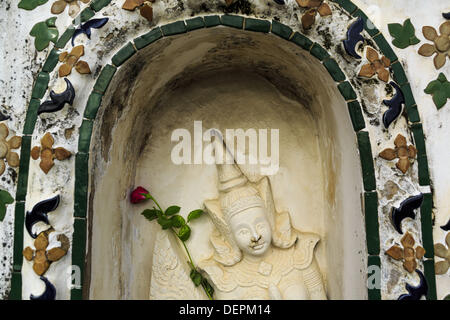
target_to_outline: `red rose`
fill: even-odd
[[[142,202],[148,199],[149,199],[150,195],[149,191],[148,191],[144,188],[139,186],[133,191],[132,192],[130,196],[130,202],[134,204]]]

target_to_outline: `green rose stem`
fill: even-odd
[[[194,263],[189,251],[185,243],[185,241],[183,241],[180,239],[187,254],[191,268],[196,271],[198,269],[197,268]],[[165,212],[164,211],[159,204],[155,198],[149,194],[146,194],[142,193],[142,195],[151,200],[155,203],[161,212]],[[212,296],[208,291],[202,283],[202,286],[205,292],[209,299],[210,300],[214,300]],[[176,235],[177,235],[176,231],[171,227],[170,226],[170,230]]]

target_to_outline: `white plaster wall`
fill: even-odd
[[[387,27],[388,22],[402,23],[406,18],[410,18],[416,28],[416,35],[422,42],[418,45],[402,50],[392,47],[405,67],[419,110],[424,127],[431,178],[433,183],[436,226],[434,232],[434,242],[442,242],[445,234],[439,227],[447,222],[450,217],[450,170],[447,165],[450,154],[450,116],[449,103],[437,112],[430,96],[423,93],[423,89],[443,71],[450,80],[450,62],[438,72],[434,69],[432,58],[426,58],[418,55],[417,51],[421,44],[427,42],[421,33],[421,27],[426,24],[437,28],[444,20],[440,13],[450,11],[449,1],[433,0],[426,1],[412,0],[354,0],[382,32],[389,41],[391,40]],[[33,44],[34,39],[27,34],[34,24],[51,16],[50,11],[51,1],[33,11],[18,10],[16,0],[0,1],[0,29],[9,31],[0,33],[0,98],[1,108],[13,118],[7,123],[11,131],[21,133],[27,106],[30,99],[33,80],[39,70],[47,52],[36,53]],[[111,5],[96,16],[109,16],[110,22],[102,29],[93,33],[91,42],[83,36],[78,38],[77,43],[86,43],[88,47],[84,59],[89,62],[94,75],[80,76],[74,73],[69,77],[80,93],[92,87],[92,83],[84,80],[93,80],[97,70],[109,60],[114,51],[120,48],[128,38],[133,38],[148,28],[136,14],[120,10],[123,0],[113,0]],[[4,296],[8,289],[11,271],[12,259],[13,218],[14,205],[9,205],[6,218],[0,225],[0,297]],[[62,164],[61,169],[66,179],[60,180],[56,178],[57,169],[53,170],[47,177],[55,180],[55,184],[44,184],[39,178],[41,174],[31,159],[30,164],[30,176],[37,175],[29,181],[29,185],[39,186],[27,198],[27,210],[36,200],[60,191],[58,181],[65,181],[69,186],[73,185],[73,178],[66,174],[73,169],[73,159]],[[174,0],[162,0],[155,3],[155,24],[182,17],[188,18],[192,8],[198,7],[199,0],[186,1],[186,11],[181,13]],[[258,16],[264,18],[274,15],[281,16],[282,22],[298,27],[298,18],[283,14],[288,10],[297,6],[294,0],[289,0],[285,7],[267,9],[266,1],[258,0],[252,2],[260,7],[255,11]],[[72,123],[59,122],[57,128],[50,130],[61,135],[68,126],[79,126],[87,95],[79,95],[73,107],[69,108],[74,114]],[[450,292],[450,276],[437,276],[438,298],[441,298]],[[61,35],[72,19],[65,13],[58,16],[57,25]],[[45,126],[38,121],[32,145],[33,147],[45,131]],[[0,187],[15,195],[15,185],[7,181],[0,181]],[[72,211],[73,204],[69,201],[62,203],[60,209],[64,216]],[[381,220],[382,245],[388,246],[390,236],[386,233]],[[390,134],[393,139],[405,124],[402,118]],[[412,193],[420,191],[407,180],[403,189]],[[382,135],[369,129],[372,138],[381,142]],[[385,145],[376,146],[372,141],[373,154],[377,154]],[[31,287],[38,291],[42,289],[42,284],[38,279]],[[344,26],[339,25],[332,28],[332,32],[339,33]],[[97,43],[100,39],[105,40],[105,47],[91,45]],[[69,232],[71,220],[67,219],[67,225],[60,226]],[[393,199],[392,204],[398,205],[400,198]],[[110,54],[104,54],[107,48],[112,50]],[[71,194],[71,188],[67,188],[66,194]],[[75,151],[72,146],[67,148],[71,151]],[[26,289],[24,293],[28,294],[31,289]],[[31,240],[25,238],[25,245]],[[62,114],[68,114],[66,108]],[[49,278],[53,277],[50,269]],[[111,40],[107,35],[113,35]],[[383,184],[377,187],[383,189]],[[50,85],[55,83],[53,78]],[[417,170],[416,163],[413,170]]]

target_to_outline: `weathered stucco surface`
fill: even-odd
[[[450,157],[450,103],[438,111],[431,100],[431,96],[424,94],[423,90],[429,82],[437,78],[438,73],[434,68],[431,58],[425,58],[417,54],[418,47],[426,41],[421,32],[421,26],[428,25],[437,28],[444,21],[440,13],[450,11],[450,6],[445,1],[435,0],[425,1],[354,0],[390,42],[387,23],[401,23],[409,17],[416,28],[416,36],[421,40],[421,44],[403,49],[393,48],[405,68],[423,122],[434,201],[435,228],[434,229],[434,242],[442,244],[445,234],[439,227],[450,219],[450,169],[447,162]],[[73,153],[77,151],[78,131],[82,118],[82,113],[94,80],[102,66],[126,43],[149,29],[149,24],[137,14],[120,9],[124,0],[113,0],[111,4],[96,15],[110,18],[106,26],[93,32],[91,41],[84,36],[77,37],[76,44],[85,44],[86,50],[83,59],[88,62],[93,73],[89,75],[80,75],[74,72],[69,77],[76,89],[77,97],[73,106],[67,106],[56,114],[43,115],[37,122],[32,141],[32,146],[37,145],[44,133],[50,131],[55,136],[55,145],[64,147]],[[0,29],[9,31],[0,33],[0,111],[9,115],[11,119],[7,123],[12,133],[21,134],[34,80],[49,50],[37,54],[32,39],[28,34],[34,24],[51,16],[50,9],[53,0],[31,12],[19,9],[15,0],[0,1]],[[394,162],[388,164],[385,160],[377,158],[375,165],[382,213],[380,223],[381,256],[383,265],[382,286],[383,298],[394,299],[403,291],[405,281],[416,284],[417,276],[406,273],[398,263],[386,258],[383,252],[390,247],[395,236],[389,226],[388,211],[392,205],[398,206],[405,196],[429,191],[425,188],[419,188],[417,181],[417,161],[413,166],[411,175],[401,178],[395,171]],[[58,162],[47,176],[39,169],[38,161],[30,160],[30,174],[26,204],[26,211],[39,201],[59,193],[63,200],[57,211],[51,213],[50,221],[70,237],[72,230],[73,192],[74,182],[73,173],[74,161],[72,157],[69,161]],[[401,118],[387,131],[380,129],[379,120],[383,110],[379,102],[385,95],[385,86],[377,81],[361,81],[356,88],[360,94],[372,98],[372,103],[367,103],[365,113],[366,125],[371,137],[374,156],[387,147],[391,147],[397,134],[406,132],[406,120]],[[207,6],[198,0],[179,1],[173,0],[158,0],[154,5],[154,25],[187,18],[197,14],[223,13],[223,0],[209,1]],[[318,28],[307,35],[331,51],[338,62],[344,62],[345,58],[336,53],[345,33],[349,19],[342,13],[334,12],[332,18],[317,19]],[[9,205],[5,219],[0,225],[0,297],[4,297],[9,290],[12,265],[12,249],[14,218],[14,205]],[[298,4],[291,0],[284,6],[276,6],[270,1],[254,0],[250,12],[235,12],[270,20],[275,17],[295,30],[300,29]],[[70,254],[57,264],[53,264],[47,273],[48,278],[57,286],[58,299],[68,299],[70,294],[64,277],[59,276],[71,265]],[[26,300],[31,294],[42,291],[42,283],[34,274],[29,263],[25,262],[23,266],[23,296]],[[15,194],[16,175],[9,168],[0,179],[0,188]],[[450,279],[448,275],[437,276],[438,300],[450,293]],[[364,60],[345,64],[344,71],[349,79],[353,79]],[[56,24],[61,34],[72,20],[67,13],[59,15]],[[396,181],[397,194],[393,197],[386,191],[392,182]],[[395,272],[400,272],[400,282],[393,285],[389,280]],[[418,228],[419,218],[414,221],[405,221],[404,226]],[[56,87],[59,83],[54,72],[49,87]],[[450,77],[450,62],[440,71]],[[72,128],[76,129],[70,138],[66,139],[64,133]],[[24,240],[24,246],[32,244],[27,234]],[[420,232],[413,235],[420,239]],[[407,137],[409,144],[412,137]]]

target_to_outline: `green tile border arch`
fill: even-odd
[[[86,105],[79,134],[79,150],[75,157],[74,226],[72,257],[72,263],[76,262],[84,276],[86,254],[87,218],[89,147],[93,124],[105,93],[118,68],[137,52],[161,38],[205,28],[220,26],[256,32],[271,33],[286,41],[292,42],[318,59],[333,79],[347,104],[350,118],[355,134],[355,143],[358,147],[361,163],[364,190],[363,199],[363,208],[366,224],[366,243],[368,250],[368,266],[373,265],[380,267],[380,252],[378,216],[378,195],[376,191],[374,164],[369,135],[365,128],[364,119],[357,94],[336,61],[325,49],[302,34],[279,22],[236,15],[225,15],[198,16],[156,27],[124,45],[113,57],[111,63],[104,66],[97,79]],[[76,29],[71,25],[66,29],[50,52],[33,86],[32,95],[26,115],[23,134],[16,198],[13,267],[9,299],[21,299],[22,291],[22,279],[21,275],[23,240],[23,225],[31,145],[31,139],[37,119],[37,108],[48,87],[49,75],[57,65],[58,50],[64,48]],[[368,26],[370,21],[364,13],[349,0],[331,0],[353,17],[362,17],[365,22],[365,29],[380,49],[381,53],[392,60],[391,70],[394,79],[407,93],[406,111],[416,145],[423,146],[423,150],[418,157],[419,169],[419,185],[430,185],[424,135],[416,104],[405,72],[394,51],[378,29],[371,30]],[[83,20],[110,4],[111,0],[93,0],[88,8],[78,18]],[[429,267],[433,260],[431,256],[426,262],[426,276],[432,290],[427,299],[436,299],[434,268]],[[428,247],[432,244],[432,224],[427,220],[422,220],[422,230]],[[83,299],[83,288],[73,288],[71,292],[71,300]],[[381,300],[380,289],[368,289],[369,300]],[[431,216],[431,208],[429,204],[422,210],[426,217]]]

